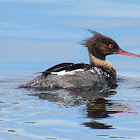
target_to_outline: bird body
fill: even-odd
[[[133,54],[125,51],[121,49],[120,48],[116,42],[112,39],[97,32],[89,30],[95,35],[84,41],[83,45],[88,48],[89,56],[89,64],[81,63],[73,64],[75,63],[61,63],[54,66],[50,68],[43,72],[41,72],[42,74],[27,83],[20,86],[20,87],[27,88],[64,88],[68,89],[77,88],[88,88],[86,87],[95,88],[101,88],[112,87],[116,85],[116,70],[110,62],[106,61],[106,56],[112,54],[119,54],[137,57],[140,57],[140,55]]]

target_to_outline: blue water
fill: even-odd
[[[63,140],[124,140],[129,139],[136,140],[140,140],[140,64],[140,59],[126,56],[115,55],[108,56],[107,60],[111,62],[117,70],[118,78],[118,87],[108,92],[89,91],[67,90],[62,89],[45,91],[31,90],[18,88],[19,85],[27,82],[37,76],[36,72],[42,71],[58,63],[65,62],[84,62],[88,63],[88,53],[86,47],[81,47],[80,42],[92,35],[86,29],[93,29],[116,40],[121,48],[130,52],[140,54],[140,31],[140,2],[137,0],[132,1],[120,0],[116,1],[92,0],[83,1],[85,0],[60,0],[59,2],[55,0],[26,0],[22,1],[16,0],[0,0],[0,86],[0,140],[14,140],[18,139],[27,140],[40,140],[44,139]]]

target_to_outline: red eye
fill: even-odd
[[[112,49],[113,47],[113,45],[111,43],[108,47]]]

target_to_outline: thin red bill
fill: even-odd
[[[119,50],[114,54],[118,54],[125,55],[135,57],[140,57],[140,55],[135,54],[131,53],[125,51],[120,49],[121,50]]]

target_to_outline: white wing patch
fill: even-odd
[[[85,70],[81,69],[78,69],[76,70],[68,71],[64,70],[59,72],[51,72],[51,74],[58,75],[74,75],[76,71],[77,72],[81,72]]]
[[[61,75],[59,76],[68,75],[76,75],[77,72],[83,72],[86,70],[82,69],[77,69],[75,70],[67,71],[65,70],[57,72],[51,72],[51,74],[56,75]],[[100,68],[94,67],[86,71],[91,72],[95,74],[102,75],[103,75],[109,78],[110,76],[107,72],[103,72]]]

